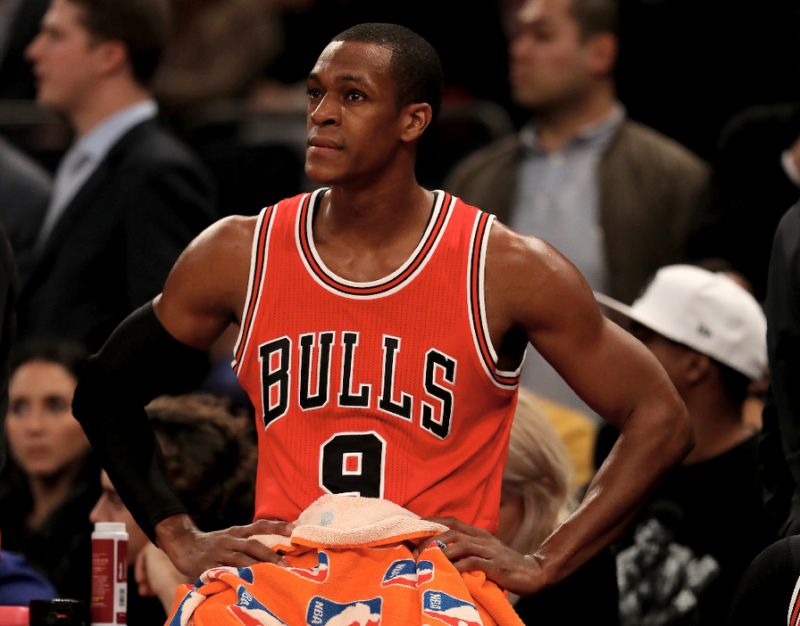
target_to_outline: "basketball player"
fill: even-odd
[[[385,497],[422,516],[451,516],[490,533],[497,527],[500,487],[522,358],[527,343],[532,341],[585,400],[623,432],[616,448],[596,477],[580,510],[542,546],[535,560],[509,552],[480,556],[497,583],[523,595],[566,576],[613,538],[658,477],[687,453],[691,437],[685,407],[655,359],[635,340],[601,317],[590,289],[575,268],[547,243],[518,235],[445,192],[424,190],[415,180],[416,144],[439,110],[442,77],[437,53],[417,35],[399,26],[363,24],[338,35],[322,52],[308,79],[306,173],[325,188],[267,207],[257,218],[233,217],[219,222],[200,235],[179,258],[158,298],[122,323],[87,369],[76,394],[75,410],[121,496],[139,523],[187,576],[220,564],[239,566],[281,559],[250,536],[267,532],[288,533],[299,512],[327,491]],[[259,463],[256,493],[256,524],[208,534],[199,531],[164,481],[141,405],[151,396],[195,384],[205,359],[203,351],[232,323],[241,328],[233,364],[259,415]]]

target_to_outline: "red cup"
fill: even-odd
[[[0,606],[0,626],[29,626],[29,608],[26,606]]]

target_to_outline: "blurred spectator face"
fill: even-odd
[[[562,106],[584,95],[590,87],[591,69],[591,38],[586,41],[582,39],[579,25],[570,12],[570,0],[527,0],[517,14],[516,27],[510,46],[510,80],[514,99],[517,104],[533,110],[550,109]]]
[[[101,482],[102,494],[90,514],[91,523],[104,522],[120,522],[124,523],[129,536],[128,547],[128,564],[133,565],[139,553],[150,541],[134,520],[131,514],[122,502],[119,495],[110,480],[106,472],[101,471]]]
[[[66,470],[79,464],[89,449],[89,444],[80,425],[72,415],[71,404],[77,381],[65,368],[58,364],[44,361],[30,361],[16,369],[9,382],[9,408],[6,421],[6,430],[11,454],[27,475],[39,478],[56,477]]]
[[[27,48],[27,57],[33,64],[38,87],[36,100],[41,104],[67,115],[78,109],[81,102],[97,79],[98,73],[103,68],[105,47],[99,42],[93,40],[82,22],[83,8],[66,0],[53,0],[42,21],[40,32]]]

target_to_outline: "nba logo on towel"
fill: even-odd
[[[199,583],[208,583],[214,580],[221,580],[224,575],[231,575],[236,576],[248,583],[253,584],[254,576],[252,569],[247,567],[238,568],[230,567],[215,567],[209,569],[202,573],[199,579]]]
[[[427,560],[422,560],[417,563],[416,572],[417,570],[417,585],[421,585],[428,582],[433,579],[434,573],[434,567],[432,562]]]
[[[251,584],[253,583],[254,579],[254,575],[252,569],[248,568],[238,568],[238,574],[240,578]]]
[[[382,586],[387,586],[398,585],[410,587],[415,587],[429,581],[433,578],[433,565],[431,561],[422,560],[418,563],[411,559],[401,559],[393,562],[387,570],[382,581]]]
[[[168,626],[186,626],[192,618],[194,610],[207,598],[199,593],[195,588],[185,595],[181,601],[172,618],[169,622]]]
[[[279,619],[260,602],[251,595],[242,585],[237,588],[238,603],[235,605],[231,605],[227,608],[235,617],[235,618],[245,626],[287,626],[283,621]]]
[[[483,626],[477,608],[472,604],[449,595],[441,591],[434,591],[430,590],[423,593],[423,613],[452,626]]]
[[[381,618],[381,611],[382,599],[378,597],[345,603],[338,603],[320,596],[314,596],[309,603],[306,618],[308,626],[379,626]]]
[[[315,582],[323,582],[327,579],[329,568],[329,556],[324,552],[320,551],[318,554],[318,564],[312,568],[308,569],[289,567],[287,570],[297,575]]]

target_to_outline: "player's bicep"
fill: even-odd
[[[591,289],[575,267],[558,253],[550,253],[546,273],[535,290],[536,296],[527,298],[521,307],[520,321],[530,341],[565,380],[591,408],[620,428],[629,414],[652,398],[663,397],[663,393],[672,393],[672,388],[666,374],[656,360],[643,345],[621,328],[602,316]]]
[[[160,322],[176,339],[193,347],[203,349],[208,348],[232,322],[236,322],[246,295],[253,227],[250,219],[234,218],[220,221],[204,231],[181,254],[169,274],[162,293],[154,301],[155,310]]]
[[[607,420],[619,428],[623,427],[625,420],[637,409],[641,409],[651,403],[656,404],[666,396],[674,396],[675,392],[664,370],[654,357],[640,342],[612,322],[604,319],[595,339],[578,352],[579,358],[559,366],[562,375],[588,405]]]

